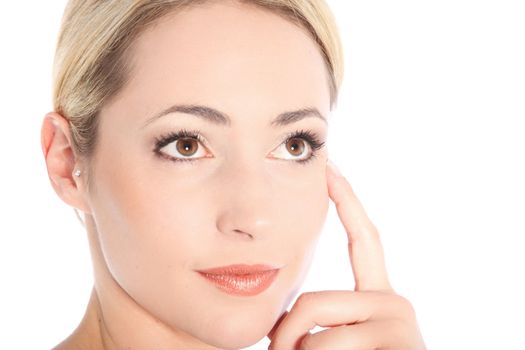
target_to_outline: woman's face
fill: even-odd
[[[258,8],[226,2],[215,2],[166,17],[142,34],[134,44],[132,78],[118,96],[101,111],[98,143],[92,163],[94,187],[89,200],[104,261],[116,282],[144,309],[171,327],[182,330],[207,343],[218,347],[237,348],[250,345],[263,338],[296,294],[308,268],[327,213],[328,197],[325,176],[326,146],[313,150],[303,134],[294,141],[286,142],[295,131],[303,131],[314,136],[318,142],[326,142],[327,122],[312,113],[303,113],[304,118],[288,118],[288,122],[271,123],[281,113],[314,108],[326,119],[329,114],[328,78],[320,52],[307,32],[275,14]],[[195,271],[233,264],[269,264],[280,268],[277,277],[267,290],[253,296],[232,295],[222,291]],[[180,140],[156,147],[156,141],[183,130],[200,134],[201,141]],[[198,105],[218,111],[206,117],[205,108],[175,112],[150,120],[155,115],[175,105]],[[168,157],[189,159],[194,161],[174,161]],[[316,154],[306,162],[299,162],[310,157],[312,149]],[[226,123],[217,113],[230,120]]]

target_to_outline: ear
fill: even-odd
[[[46,164],[48,175],[52,186],[57,194],[65,203],[86,213],[92,214],[88,204],[86,191],[81,177],[74,176],[74,172],[79,168],[85,174],[86,170],[82,169],[75,156],[70,138],[69,129],[69,122],[61,115],[55,112],[51,112],[45,115],[41,131],[41,144]]]

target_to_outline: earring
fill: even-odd
[[[75,176],[79,177],[81,174],[81,170],[77,169],[74,174]]]

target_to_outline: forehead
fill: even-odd
[[[258,111],[277,114],[296,107],[315,106],[327,115],[329,105],[328,75],[319,48],[306,30],[277,14],[256,6],[223,1],[190,7],[164,17],[138,36],[131,49],[132,77],[122,93],[152,113],[173,103],[204,103],[221,109],[232,115],[246,112],[252,115]]]

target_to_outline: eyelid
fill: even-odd
[[[178,130],[180,131],[169,132],[159,137],[155,138],[155,144],[156,148],[161,148],[179,139],[186,138],[193,138],[200,142],[207,147],[209,146],[206,140],[202,135],[202,134],[199,130],[183,129]]]

